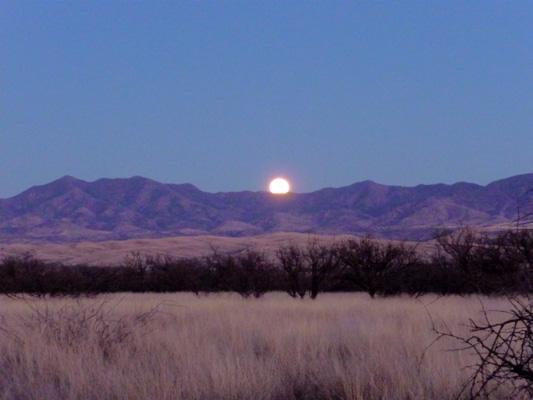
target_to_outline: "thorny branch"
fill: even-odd
[[[511,308],[505,311],[499,310],[486,310],[482,303],[481,322],[470,319],[468,325],[470,335],[466,337],[453,333],[447,326],[444,330],[437,328],[433,320],[430,316],[433,331],[437,334],[436,340],[429,345],[424,352],[438,341],[444,338],[450,338],[459,343],[452,351],[469,351],[475,358],[475,363],[467,367],[472,369],[472,373],[457,397],[466,395],[471,399],[489,398],[503,384],[510,388],[509,399],[533,398],[533,299],[526,297],[509,299]]]

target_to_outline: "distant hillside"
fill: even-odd
[[[355,237],[347,235],[313,235],[298,233],[276,233],[272,234],[246,237],[204,236],[186,236],[152,239],[135,239],[116,241],[90,242],[54,244],[23,244],[17,243],[0,245],[0,259],[7,257],[19,257],[30,255],[35,258],[47,262],[60,262],[67,265],[117,265],[124,261],[125,257],[135,252],[144,255],[166,255],[178,258],[200,257],[213,254],[213,249],[224,254],[236,254],[248,250],[253,250],[264,252],[268,257],[275,259],[277,250],[282,246],[292,244],[303,247],[311,240],[315,240],[319,243],[329,245]],[[430,245],[417,247],[419,251],[429,253],[434,247]]]
[[[312,193],[279,195],[261,192],[206,193],[189,184],[164,184],[141,177],[125,179],[103,179],[93,182],[87,182],[67,176],[46,185],[34,187],[12,198],[0,200],[1,214],[1,243],[73,243],[83,241],[94,241],[200,235],[247,236],[280,232],[292,232],[326,234],[358,234],[369,233],[383,238],[422,240],[429,239],[437,227],[454,226],[461,223],[481,227],[509,224],[517,217],[517,204],[533,205],[533,174],[525,174],[497,181],[485,186],[466,183],[426,185],[411,187],[387,186],[367,181],[340,188],[327,188]]]

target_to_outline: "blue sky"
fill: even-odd
[[[269,179],[279,174],[290,179],[295,192],[308,192],[327,187],[338,187],[369,179],[380,183],[407,186],[465,181],[483,184],[513,175],[533,172],[533,2],[449,1],[167,1],[44,1],[34,2],[3,0],[0,4],[1,83],[0,136],[0,198],[10,197],[34,185],[44,184],[67,174],[86,180],[140,175],[167,183],[191,183],[207,192],[253,190],[266,190]]]

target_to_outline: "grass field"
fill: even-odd
[[[466,334],[468,318],[478,318],[481,308],[480,297],[424,297],[418,300],[406,297],[371,299],[362,294],[323,294],[315,301],[293,299],[282,293],[270,294],[261,299],[245,300],[235,295],[216,295],[201,297],[184,294],[127,294],[76,300],[1,299],[0,364],[0,399],[290,399],[455,399],[471,372],[463,368],[474,361],[466,352],[444,350],[457,347],[457,343],[440,341],[430,347],[423,357],[424,350],[435,338],[428,312],[438,328]],[[505,298],[481,298],[486,309],[505,309],[507,305]],[[490,398],[506,398],[505,388],[501,387],[499,393]]]

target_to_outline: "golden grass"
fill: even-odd
[[[432,346],[422,359],[423,351],[435,338],[428,315],[429,311],[438,328],[446,325],[457,333],[467,331],[463,325],[470,318],[476,318],[482,306],[476,297],[424,297],[420,301],[405,297],[372,300],[363,294],[321,294],[316,301],[293,299],[282,293],[272,293],[263,298],[245,300],[235,295],[216,295],[199,298],[190,294],[126,294],[79,300],[33,300],[1,299],[0,382],[0,399],[303,399],[454,399],[470,374],[462,368],[473,361],[463,352],[446,352],[456,344],[442,341]],[[504,309],[508,307],[504,299],[481,298],[487,309]],[[133,318],[157,306],[159,312],[140,322]],[[121,321],[126,332],[137,321],[137,326],[124,337],[116,333]],[[101,320],[87,318],[94,309],[102,311]],[[37,311],[47,312],[46,318],[34,319]],[[74,334],[85,322],[86,334]],[[497,398],[507,398],[503,389]]]

